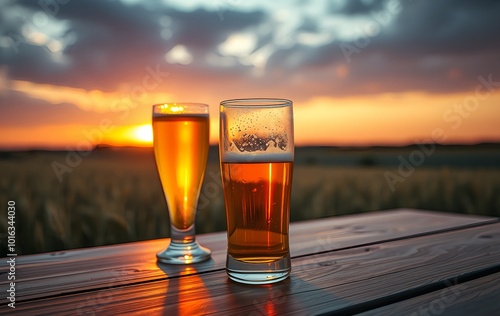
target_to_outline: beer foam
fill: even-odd
[[[229,163],[242,163],[265,162],[293,162],[293,152],[269,153],[264,152],[242,153],[231,152],[227,152],[222,155],[222,162]]]
[[[199,103],[193,103],[175,102],[173,103],[169,103],[157,104],[153,105],[153,117],[170,116],[178,115],[181,116],[185,116],[208,117],[208,105]]]
[[[166,117],[192,117],[205,118],[209,118],[209,114],[207,113],[187,113],[181,112],[183,113],[153,113],[153,118]]]

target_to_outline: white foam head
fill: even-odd
[[[271,153],[262,152],[242,153],[231,152],[227,152],[222,155],[222,162],[229,163],[241,163],[264,162],[293,162],[294,157],[293,152]]]

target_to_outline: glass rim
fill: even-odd
[[[207,107],[208,109],[209,105],[208,104],[196,102],[165,102],[161,103],[156,103],[152,105],[152,107],[153,109],[160,106],[167,105],[175,105],[192,106]]]
[[[161,116],[182,115],[209,115],[209,105],[204,103],[188,102],[166,102],[164,103],[159,103],[152,105],[152,110],[153,116]],[[162,111],[162,107],[166,107],[165,111],[170,107],[177,107],[181,110],[173,111],[168,110],[164,112]]]
[[[239,99],[230,99],[221,101],[220,104],[221,106],[231,108],[273,108],[290,106],[294,103],[291,100],[282,98],[241,98]]]

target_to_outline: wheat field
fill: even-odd
[[[65,163],[66,155],[61,152],[43,152],[19,153],[0,160],[0,203],[6,211],[8,201],[16,202],[16,249],[19,254],[26,254],[111,244],[166,237],[170,236],[168,213],[156,171],[152,152],[145,150],[135,152],[92,152],[62,176],[61,182],[51,166],[55,161]],[[294,168],[291,211],[291,221],[296,221],[403,207],[492,216],[500,216],[500,168],[478,168],[420,167],[402,182],[396,184],[393,192],[384,177],[384,171],[398,172],[396,166],[389,168],[378,166],[354,166],[348,167],[328,166],[312,163],[297,163]],[[208,164],[200,199],[196,222],[197,234],[226,230],[223,199],[218,164],[212,159]],[[6,249],[7,215],[4,211],[0,221],[3,254]]]

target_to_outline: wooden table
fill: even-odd
[[[329,218],[290,224],[292,273],[287,280],[271,285],[252,286],[235,283],[227,278],[225,270],[226,232],[198,235],[199,242],[213,251],[212,260],[183,267],[156,263],[155,253],[166,246],[168,239],[16,257],[16,294],[15,313],[25,315],[88,314],[93,315],[142,314],[185,315],[206,314],[227,315],[306,314],[433,315],[500,315],[500,222],[498,218],[472,216],[411,210],[392,210]],[[2,258],[0,268],[2,297],[0,314],[15,311],[6,305],[8,258]]]

